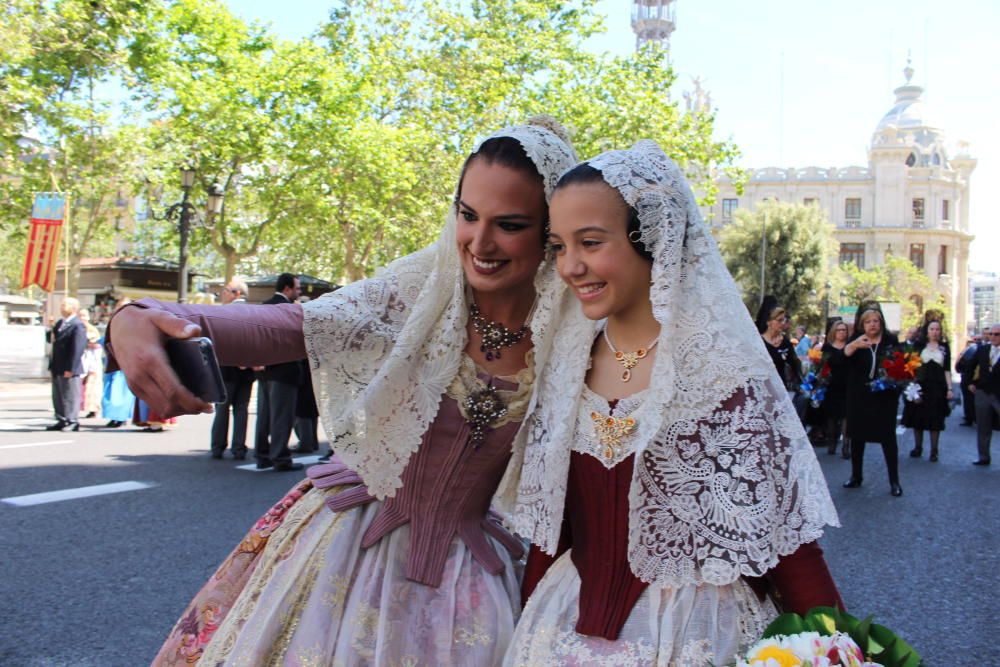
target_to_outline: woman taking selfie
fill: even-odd
[[[545,350],[555,305],[564,290],[544,252],[547,201],[559,174],[575,162],[572,149],[551,122],[508,127],[483,141],[465,162],[448,219],[437,244],[392,263],[376,277],[350,285],[303,305],[202,307],[151,303],[123,310],[111,323],[114,352],[137,392],[181,412],[201,407],[160,364],[163,335],[191,336],[200,328],[215,341],[222,365],[258,366],[308,357],[325,429],[341,462],[310,468],[308,477],[266,515],[190,604],[154,664],[262,665],[281,664],[395,665],[498,665],[511,637],[520,606],[514,567],[521,545],[488,514],[491,498],[511,458],[511,448],[529,401],[534,376],[533,349]]]

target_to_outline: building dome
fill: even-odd
[[[907,166],[914,167],[945,166],[947,161],[944,145],[945,137],[939,126],[933,121],[922,98],[923,87],[911,84],[914,69],[908,64],[904,71],[906,83],[894,90],[896,97],[894,105],[881,119],[875,129],[873,141],[873,145],[902,143],[912,145],[914,149],[906,159]]]
[[[896,101],[893,107],[885,114],[876,127],[877,133],[891,126],[899,130],[910,130],[920,128],[936,128],[935,124],[928,118],[927,108],[921,97],[924,89],[919,86],[908,84],[895,89]]]

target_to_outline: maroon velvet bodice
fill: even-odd
[[[399,526],[410,523],[410,545],[406,573],[407,579],[435,587],[440,585],[450,546],[455,535],[460,537],[483,567],[492,574],[503,572],[504,564],[487,539],[487,535],[495,538],[517,559],[524,553],[520,542],[501,527],[499,520],[489,514],[491,499],[504,473],[511,454],[511,444],[520,422],[511,422],[487,432],[484,442],[476,449],[469,441],[470,427],[461,414],[456,400],[446,395],[442,399],[437,417],[423,436],[419,449],[411,457],[402,475],[402,486],[393,497],[385,500],[363,537],[362,546],[368,548]],[[332,511],[341,511],[374,501],[359,477],[344,468],[342,462],[309,468],[308,474],[319,488],[355,483],[359,485],[336,494],[325,502]],[[516,389],[515,384],[480,373],[479,377],[499,389]]]
[[[579,600],[579,615],[576,631],[582,634],[616,639],[636,602],[647,585],[632,574],[627,558],[629,509],[628,496],[632,477],[634,456],[629,456],[609,470],[593,456],[573,451],[571,458],[566,508],[566,514],[572,538],[571,558],[581,577]]]
[[[629,490],[633,473],[634,455],[627,457],[609,470],[593,456],[572,451],[569,472],[563,530],[556,556],[549,556],[535,546],[531,547],[522,583],[522,602],[526,601],[553,562],[567,549],[580,578],[578,633],[613,640],[617,639],[635,604],[647,586],[632,573],[628,560]],[[792,554],[780,558],[778,564],[763,578],[746,580],[759,595],[772,594],[783,610],[803,614],[814,606],[844,606],[818,545],[812,542],[803,545]]]

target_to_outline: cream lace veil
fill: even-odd
[[[392,262],[373,278],[353,283],[304,305],[304,333],[320,414],[333,449],[345,464],[359,474],[377,498],[392,497],[401,484],[400,475],[438,411],[440,399],[458,371],[466,341],[467,308],[464,277],[456,246],[456,215],[452,206],[439,239],[431,246]],[[483,139],[474,152],[488,139],[508,136],[518,141],[543,177],[547,201],[561,173],[576,163],[576,155],[555,120],[538,116],[527,124],[509,127]],[[538,300],[530,323],[537,361],[548,347],[554,306],[565,293],[549,258],[541,264],[535,279]]]
[[[628,558],[633,572],[644,581],[665,587],[704,583],[728,585],[742,575],[760,576],[800,545],[818,539],[825,524],[840,525],[816,457],[712,237],[702,221],[694,197],[680,169],[651,141],[640,141],[631,150],[607,152],[589,161],[639,214],[641,239],[653,255],[651,302],[661,329],[649,390],[634,414],[638,426],[629,444],[636,456],[630,498]],[[523,464],[512,518],[513,528],[551,554],[555,552],[562,522],[570,456],[592,341],[599,325],[585,319],[578,307],[564,311],[550,353],[539,367],[534,408],[528,422]]]

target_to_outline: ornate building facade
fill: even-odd
[[[969,179],[977,163],[963,142],[952,155],[947,148],[943,131],[929,117],[922,98],[923,87],[911,84],[913,69],[908,65],[904,71],[907,83],[895,89],[896,102],[876,125],[868,150],[868,166],[784,168],[771,167],[754,170],[742,194],[738,195],[732,182],[725,178],[718,180],[719,190],[715,204],[705,212],[716,226],[728,223],[737,208],[753,209],[758,202],[769,199],[821,206],[835,226],[834,234],[840,248],[839,262],[855,262],[860,268],[870,268],[883,262],[888,254],[906,257],[930,278],[935,288],[945,296],[952,316],[951,331],[963,342],[972,313],[968,310],[969,298],[968,256],[971,239],[969,213]],[[919,294],[913,297],[920,307]]]

